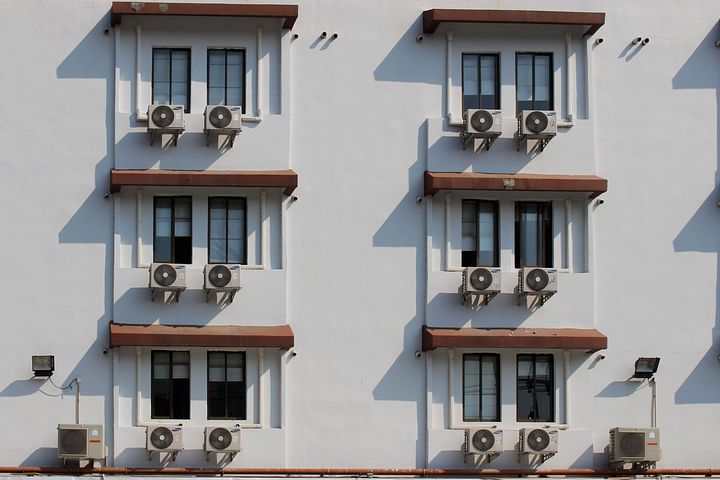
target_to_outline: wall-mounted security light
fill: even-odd
[[[48,377],[52,376],[55,367],[54,364],[54,355],[33,355],[32,358],[32,369],[35,377]]]
[[[643,379],[648,378],[652,378],[655,373],[657,372],[660,360],[660,358],[655,357],[651,358],[649,357],[641,357],[636,360],[635,365],[635,370],[632,378],[639,378]]]

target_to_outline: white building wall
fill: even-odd
[[[306,467],[462,467],[459,375],[451,393],[447,349],[420,355],[422,326],[467,327],[596,328],[609,337],[609,349],[593,354],[573,350],[566,384],[562,351],[554,351],[560,453],[544,465],[550,468],[605,467],[609,427],[650,425],[650,389],[628,380],[637,356],[659,356],[658,415],[662,435],[663,467],[709,467],[715,463],[717,448],[707,441],[720,414],[717,205],[720,65],[719,4],[711,0],[685,4],[643,1],[628,3],[504,0],[499,4],[480,0],[421,5],[410,0],[349,2],[301,0],[295,40],[272,19],[124,19],[117,33],[102,34],[109,25],[109,0],[46,2],[9,0],[0,5],[0,91],[5,114],[0,119],[1,219],[5,228],[0,255],[0,304],[4,326],[0,342],[6,364],[0,371],[0,423],[4,432],[24,432],[0,442],[0,465],[56,465],[56,424],[74,422],[74,393],[30,378],[30,355],[54,353],[58,387],[81,378],[81,422],[105,424],[111,464],[146,467],[144,428],[136,423],[135,348],[106,352],[108,323],[292,325],[297,357],[265,349],[265,425],[243,431],[243,450],[231,466]],[[206,303],[199,289],[207,245],[203,202],[218,189],[183,189],[195,202],[192,285],[176,306],[151,303],[146,288],[152,241],[152,195],[170,189],[143,190],[142,257],[138,263],[135,189],[128,188],[106,200],[111,168],[296,170],[300,181],[296,202],[268,189],[268,268],[243,271],[245,286],[227,309]],[[460,194],[452,193],[450,251],[446,252],[444,191],[421,203],[424,170],[518,173],[597,174],[609,180],[602,206],[579,195],[530,195],[555,201],[554,250],[558,268],[567,269],[563,200],[573,200],[573,270],[560,272],[560,292],[539,310],[518,307],[510,292],[514,281],[512,202],[523,196],[514,191],[493,196],[501,201],[501,262],[504,293],[478,312],[463,308],[458,300],[459,232]],[[538,157],[516,152],[512,142],[515,50],[553,51],[556,108],[565,115],[564,28],[443,25],[419,44],[423,10],[436,7],[606,11],[602,45],[586,44],[572,27],[577,99],[575,127],[562,130]],[[247,124],[230,152],[205,147],[201,132],[205,92],[204,52],[209,45],[247,47],[248,102],[254,114],[256,26],[263,26],[265,114],[260,124]],[[178,45],[192,47],[192,110],[177,148],[152,147],[134,114],[135,24],[142,22],[142,96],[148,104],[150,47]],[[445,31],[454,30],[451,113],[460,116],[459,54],[468,50],[500,52],[504,136],[487,152],[466,152],[445,117]],[[186,451],[178,457],[177,466],[209,466],[201,451],[204,399],[205,349],[192,349],[192,417],[186,426]],[[513,447],[515,435],[515,350],[501,351],[503,426],[510,444],[492,466],[517,468]],[[250,413],[257,414],[257,364],[248,363]],[[232,191],[248,197],[250,216],[260,223],[256,189]],[[141,412],[148,412],[147,366],[141,380]],[[651,38],[647,47],[629,45],[636,35]],[[322,31],[340,34],[336,40],[317,38]],[[248,241],[257,263],[259,239]]]

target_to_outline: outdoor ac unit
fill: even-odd
[[[153,289],[162,290],[183,290],[186,288],[185,265],[179,264],[157,263],[152,263],[150,267],[149,287]]]
[[[538,295],[551,295],[557,292],[558,286],[558,274],[556,269],[552,269],[535,267],[525,267],[520,269],[519,274],[519,290],[521,294]]]
[[[542,138],[550,136],[554,136],[557,132],[557,115],[555,111],[527,110],[523,110],[518,118],[519,122],[519,133],[530,138]]]
[[[474,267],[467,267],[463,270],[462,279],[462,287],[463,293],[468,293],[473,292],[482,294],[497,293],[501,291],[501,270],[498,268]]]
[[[148,425],[146,431],[146,449],[150,452],[179,452],[183,450],[182,426],[178,425]]]
[[[469,109],[464,112],[465,128],[466,134],[472,134],[473,136],[482,137],[496,136],[502,133],[502,110]]]
[[[609,453],[609,459],[611,464],[637,463],[650,463],[659,461],[661,456],[659,428],[629,428],[617,427],[610,430]]]
[[[58,457],[67,460],[100,460],[104,459],[106,455],[104,439],[104,430],[103,425],[95,424],[61,424],[57,426],[58,432]]]
[[[222,291],[231,291],[241,288],[240,277],[240,265],[234,264],[215,264],[215,265],[205,265],[205,280],[204,287],[207,290]]]
[[[481,428],[474,430],[465,430],[465,439],[464,450],[466,454],[475,454],[486,455],[503,452],[503,433],[502,429]]]
[[[222,427],[206,427],[205,431],[204,450],[209,453],[238,453],[241,449],[241,428],[237,427],[232,427],[228,428]]]
[[[557,429],[543,428],[522,428],[519,435],[520,445],[520,452],[527,454],[553,454],[558,452],[558,437],[559,433]]]
[[[205,120],[204,129],[206,133],[213,132],[224,134],[230,134],[241,130],[242,118],[242,106],[207,105],[205,111]]]
[[[181,132],[185,129],[184,118],[184,106],[180,105],[173,105],[151,104],[148,109],[148,131],[152,133],[169,133],[173,134]]]

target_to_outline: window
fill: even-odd
[[[211,197],[209,201],[209,243],[208,263],[238,263],[247,264],[246,205],[246,198]]]
[[[487,266],[499,266],[498,223],[498,203],[494,201],[472,200],[462,200],[462,250],[461,263],[462,267]]]
[[[553,262],[552,227],[552,202],[517,202],[515,209],[515,268],[526,267],[552,267]]]
[[[480,108],[485,109],[500,109],[500,101],[499,58],[499,54],[463,54],[462,58],[463,66],[462,74],[463,90],[463,110]]]
[[[156,419],[190,419],[190,353],[186,351],[153,351],[151,360],[152,364],[151,381],[151,418]]]
[[[463,421],[500,421],[500,405],[499,354],[464,354],[463,359]]]
[[[553,110],[552,54],[546,53],[517,53],[516,58],[516,85],[517,107],[518,112],[525,110]]]
[[[162,262],[184,264],[192,264],[192,216],[191,212],[192,206],[191,197],[154,197],[154,262]]]
[[[207,96],[209,105],[219,105],[242,106],[245,113],[245,51],[237,49],[208,49]]]
[[[245,376],[245,352],[208,352],[208,374],[207,403],[208,419],[246,419]]]
[[[175,48],[153,48],[152,95],[153,103],[179,105],[183,105],[186,113],[190,113],[190,50]]]
[[[553,356],[548,354],[522,354],[517,356],[517,420],[535,422],[554,422],[554,389]]]

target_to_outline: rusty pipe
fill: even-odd
[[[562,476],[591,476],[614,477],[649,476],[664,476],[662,475],[705,477],[720,477],[720,468],[688,469],[667,468],[661,469],[635,470],[585,469],[554,469],[544,470],[522,469],[384,469],[362,468],[179,468],[113,467],[83,468],[48,467],[0,467],[0,473],[9,474],[46,474],[69,475],[97,474],[110,475],[197,475],[201,476],[232,475],[253,475],[276,476],[301,475],[306,476],[404,476],[425,477],[430,476],[445,477],[452,476],[469,477],[492,476],[535,477]]]

